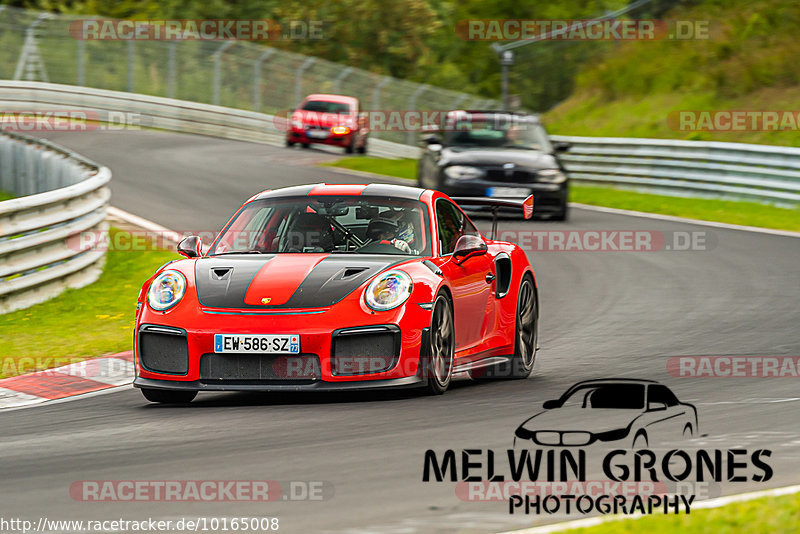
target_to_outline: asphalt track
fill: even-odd
[[[151,406],[132,388],[68,402],[0,413],[0,501],[4,517],[71,519],[267,516],[280,518],[282,532],[489,532],[527,525],[549,518],[510,516],[504,503],[468,503],[457,500],[452,483],[421,483],[424,450],[510,448],[514,428],[578,380],[615,376],[656,379],[669,385],[680,399],[697,405],[702,435],[691,440],[695,447],[771,449],[775,476],[767,483],[725,484],[721,493],[736,493],[796,483],[800,480],[800,422],[798,378],[674,378],[665,370],[668,357],[679,355],[800,355],[800,239],[603,213],[575,209],[568,223],[503,221],[503,230],[642,230],[707,232],[712,250],[644,252],[529,252],[539,282],[541,299],[540,349],[534,374],[526,381],[478,384],[463,379],[441,398],[402,392],[312,396],[294,395],[205,394],[188,407]],[[48,137],[109,166],[113,172],[113,205],[176,230],[216,230],[247,197],[264,188],[317,181],[352,182],[353,178],[309,165],[332,156],[330,152],[279,148],[225,140],[156,132],[59,133]],[[122,479],[304,480],[329,482],[335,489],[334,497],[321,502],[229,503],[87,503],[72,500],[67,490],[74,481]]]

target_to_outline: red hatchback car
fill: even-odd
[[[366,153],[369,132],[365,122],[360,116],[359,100],[353,97],[325,94],[313,94],[306,97],[296,110],[292,111],[287,132],[286,145],[290,147],[297,143],[306,148],[313,144],[325,144],[344,148],[346,153]]]
[[[435,394],[444,393],[455,373],[470,372],[474,378],[526,378],[533,368],[537,345],[538,305],[536,278],[524,251],[515,244],[484,238],[454,200],[437,191],[394,185],[339,185],[317,184],[290,187],[259,193],[244,204],[205,251],[197,236],[186,238],[177,248],[186,258],[163,265],[143,286],[138,299],[134,348],[137,376],[134,383],[149,401],[171,403],[190,402],[199,391],[236,391],[249,390],[308,391],[420,386]],[[527,218],[532,215],[533,197],[523,200],[467,198],[468,203],[521,209]]]

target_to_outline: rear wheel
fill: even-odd
[[[197,396],[197,391],[169,390],[142,388],[141,390],[144,397],[150,402],[168,404],[185,404],[190,402]]]
[[[452,378],[454,354],[454,326],[452,308],[449,300],[445,294],[440,293],[435,300],[432,313],[430,332],[430,344],[423,371],[427,379],[427,388],[429,393],[438,395],[446,392]]]
[[[365,138],[363,143],[358,149],[358,153],[361,154],[366,154],[367,150],[367,139]]]
[[[515,335],[515,348],[514,353],[510,360],[488,368],[478,369],[471,373],[472,377],[476,379],[523,379],[528,377],[532,371],[538,346],[538,300],[534,289],[532,280],[529,275],[525,275],[520,285],[518,296]]]
[[[345,147],[345,153],[350,154],[354,153],[354,149],[356,142],[356,137],[352,135],[350,143]]]
[[[286,141],[286,146],[288,147],[292,147],[296,144],[294,142],[288,139]]]
[[[303,143],[301,144],[302,148],[307,149],[311,146],[310,145],[309,143]]]

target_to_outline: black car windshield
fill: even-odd
[[[350,110],[349,104],[340,102],[334,102],[318,100],[312,100],[305,102],[301,109],[305,111],[310,111],[328,113],[349,114]]]
[[[449,121],[445,129],[444,142],[445,146],[507,148],[536,150],[546,152],[552,152],[552,148],[545,130],[540,123],[529,118],[512,115],[494,114],[474,114],[463,114]]]
[[[562,407],[570,406],[575,407],[601,409],[625,409],[640,410],[644,408],[645,394],[645,386],[640,384],[608,383],[610,384],[597,384],[581,386],[572,391],[562,403]]]
[[[358,196],[319,196],[256,200],[245,206],[219,235],[208,255],[230,254],[279,253],[390,254],[421,256],[431,254],[430,235],[427,209],[422,202],[413,200]]]

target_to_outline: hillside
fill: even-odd
[[[710,20],[710,36],[708,40],[674,41],[642,41],[621,43],[604,53],[603,57],[578,75],[575,90],[569,98],[544,115],[551,132],[572,135],[649,137],[710,140],[800,146],[800,136],[797,129],[789,131],[680,131],[668,124],[668,116],[679,111],[781,111],[800,110],[800,42],[797,38],[797,29],[800,25],[800,4],[795,0],[703,0],[691,6],[671,10],[665,18],[676,20]]]

